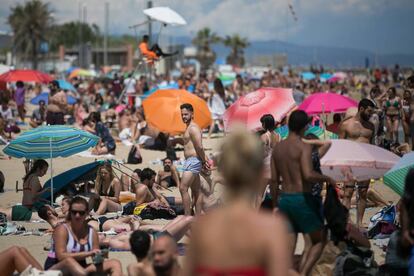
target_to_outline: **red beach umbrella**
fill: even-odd
[[[228,131],[233,123],[240,123],[245,125],[249,130],[256,130],[261,127],[260,118],[266,114],[270,114],[279,122],[296,106],[291,89],[277,88],[260,88],[259,90],[249,93],[246,95],[241,97],[225,111],[223,118],[225,130]]]
[[[26,82],[30,82],[47,83],[53,80],[53,78],[49,75],[36,70],[12,70],[10,71],[5,73],[1,75],[0,76],[0,82],[14,82],[19,81]]]

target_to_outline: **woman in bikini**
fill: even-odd
[[[192,228],[191,238],[183,275],[198,275],[202,276],[217,275],[289,275],[289,270],[292,266],[291,257],[289,256],[287,227],[283,218],[278,215],[263,212],[252,208],[257,192],[257,182],[261,180],[264,168],[263,164],[264,156],[263,145],[257,137],[245,131],[235,129],[226,139],[222,146],[222,154],[219,161],[218,167],[224,178],[227,198],[226,205],[197,218]]]
[[[97,271],[102,270],[112,275],[122,275],[122,269],[121,264],[118,260],[110,259],[111,260],[105,259],[101,265],[87,264],[86,259],[89,257],[93,257],[97,254],[101,253],[99,247],[99,241],[97,232],[87,224],[86,219],[88,212],[88,202],[84,199],[80,197],[74,197],[70,203],[69,212],[66,223],[63,223],[56,228],[53,235],[53,247],[52,249],[55,253],[55,258],[49,256],[44,268],[61,262],[68,258],[78,261],[74,264],[78,267],[79,273],[76,275],[86,275]]]
[[[263,143],[264,147],[265,154],[264,163],[264,175],[262,183],[259,184],[261,185],[259,188],[256,202],[256,206],[259,207],[262,203],[265,192],[271,178],[271,169],[270,167],[272,151],[274,146],[281,141],[280,135],[274,131],[276,127],[276,123],[273,116],[270,114],[265,114],[260,119],[262,126],[263,130],[260,132],[262,133],[260,137]]]
[[[411,118],[410,106],[412,102],[412,95],[410,90],[405,90],[403,96],[402,105],[402,109],[403,121],[402,119],[404,133],[405,137],[405,143],[409,143],[410,139],[410,116]]]
[[[386,116],[386,123],[387,133],[392,142],[398,142],[398,130],[399,122],[401,118],[402,110],[402,106],[400,97],[397,96],[395,87],[390,87],[387,92],[388,96],[383,106]]]
[[[100,167],[97,172],[97,177],[95,183],[95,192],[99,195],[100,199],[99,208],[95,211],[96,215],[102,215],[108,212],[117,212],[122,210],[122,207],[120,203],[119,197],[121,189],[121,185],[119,180],[115,177],[112,168],[110,164],[105,164]]]

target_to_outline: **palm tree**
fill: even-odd
[[[13,45],[18,52],[26,55],[30,53],[31,60],[34,69],[37,69],[38,50],[41,42],[46,41],[50,33],[50,29],[53,23],[52,13],[47,3],[43,3],[39,0],[31,0],[23,5],[19,4],[11,8],[11,13],[8,18],[8,23],[11,27],[14,34],[13,37]]]
[[[216,57],[215,52],[211,49],[211,45],[221,42],[221,38],[217,34],[213,32],[208,28],[203,28],[197,32],[196,37],[193,38],[192,42],[197,48],[197,58],[200,62],[203,68],[203,69],[207,69],[215,61]]]
[[[224,40],[224,45],[230,48],[231,50],[230,54],[227,56],[226,61],[229,65],[230,64],[241,67],[244,66],[245,61],[244,56],[244,49],[248,47],[250,44],[247,39],[248,38],[243,38],[238,35],[239,34],[235,34],[231,36],[227,36]]]

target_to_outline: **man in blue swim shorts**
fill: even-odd
[[[202,143],[202,132],[199,126],[193,121],[194,115],[194,110],[191,104],[187,103],[180,105],[182,121],[187,125],[186,130],[182,138],[175,138],[172,143],[173,145],[178,143],[184,145],[184,155],[186,159],[184,165],[184,171],[180,183],[179,188],[182,198],[184,210],[184,215],[188,216],[192,215],[192,209],[195,208],[195,214],[197,215],[201,213],[202,202],[202,198],[200,195],[200,172],[204,169],[208,170],[210,169],[207,157],[204,151]],[[192,201],[191,199],[188,190],[190,187],[191,189]]]
[[[309,275],[314,265],[320,257],[323,250],[326,235],[324,229],[324,221],[321,215],[318,200],[311,195],[312,187],[312,183],[318,182],[331,184],[335,185],[335,181],[329,177],[321,174],[313,170],[311,154],[312,150],[311,145],[307,144],[302,141],[304,134],[311,120],[304,111],[297,110],[291,113],[288,123],[289,130],[289,134],[288,138],[274,146],[272,154],[271,167],[272,173],[271,184],[272,196],[274,200],[274,205],[277,198],[277,191],[279,184],[281,184],[283,193],[279,196],[279,211],[285,215],[289,220],[293,230],[290,248],[292,257],[295,249],[297,234],[300,233],[308,234],[311,240],[311,247],[302,257],[298,271],[302,275]]]

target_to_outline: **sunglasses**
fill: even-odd
[[[84,216],[86,213],[86,211],[71,210],[71,214],[75,216],[77,215],[75,214],[79,214],[80,216]]]

